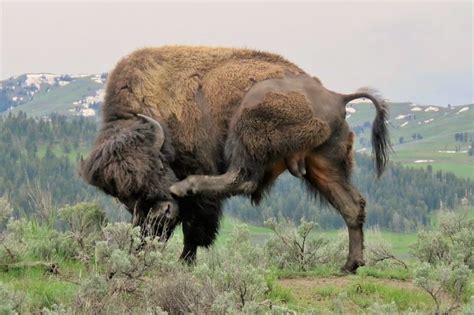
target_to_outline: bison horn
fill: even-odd
[[[156,141],[159,147],[161,148],[164,142],[165,138],[165,136],[163,128],[160,123],[156,120],[152,118],[141,114],[138,114],[136,115],[142,118],[149,122],[156,127],[157,133],[156,137]]]

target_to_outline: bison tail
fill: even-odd
[[[386,121],[388,116],[388,105],[375,90],[373,90],[366,88],[364,88],[353,94],[344,95],[344,102],[347,103],[355,99],[366,98],[370,100],[374,105],[376,109],[376,116],[373,122],[372,131],[372,153],[374,157],[377,171],[377,176],[380,177],[384,170],[389,159],[389,153],[391,152],[392,148],[390,141],[389,134]]]

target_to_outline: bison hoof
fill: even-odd
[[[196,192],[194,181],[193,182],[192,178],[187,178],[177,183],[173,184],[170,188],[171,193],[176,196],[179,197],[184,197],[188,195],[195,194]]]
[[[183,197],[187,195],[188,195],[188,188],[180,182],[176,184],[175,184],[170,187],[170,190],[172,194],[178,197]]]
[[[348,261],[341,269],[341,272],[345,274],[355,274],[358,268],[363,266],[365,265],[365,261],[361,259],[359,259],[357,260]]]

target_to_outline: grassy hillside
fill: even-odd
[[[439,169],[454,172],[457,176],[474,178],[474,157],[467,154],[471,142],[474,138],[474,104],[449,108],[421,106],[414,106],[409,103],[393,103],[390,107],[390,132],[394,150],[392,160],[400,162],[407,166],[420,167],[425,167],[429,164],[435,170]],[[375,114],[372,104],[356,104],[352,107],[356,112],[349,113],[347,120],[353,129],[364,129],[356,138],[356,148],[359,152],[370,151],[370,127],[366,124],[372,122]],[[468,138],[466,142],[455,141],[455,133],[468,133]],[[421,139],[413,139],[413,135],[421,135]]]
[[[53,86],[48,89],[43,89],[38,92],[32,100],[14,108],[11,112],[15,113],[21,110],[21,111],[25,112],[30,116],[40,116],[47,115],[54,112],[60,114],[71,114],[70,109],[74,109],[73,102],[78,101],[88,96],[94,95],[97,89],[101,89],[103,85],[89,79],[77,79],[65,86]]]
[[[16,113],[20,110],[33,117],[39,117],[53,113],[72,115],[94,116],[98,104],[102,102],[104,85],[108,73],[93,75],[62,75],[46,73],[28,73],[19,76],[15,76],[6,80],[0,81],[0,113],[6,114],[10,112]]]

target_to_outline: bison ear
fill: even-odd
[[[137,116],[138,116],[149,122],[156,127],[156,142],[159,148],[160,148],[160,150],[164,143],[165,137],[164,131],[160,123],[154,119],[150,117],[141,114],[137,114]]]

